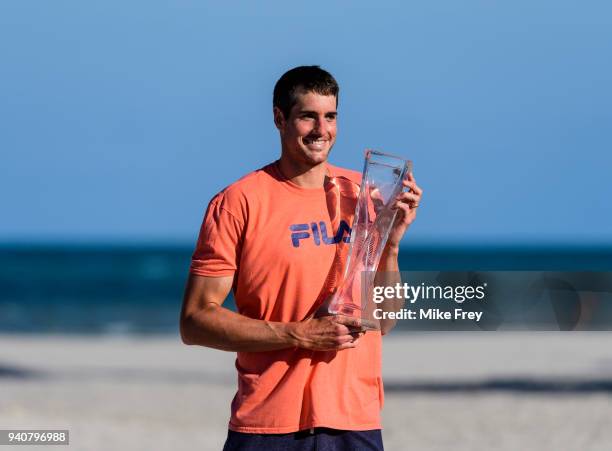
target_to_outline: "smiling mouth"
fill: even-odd
[[[310,148],[318,149],[322,149],[323,148],[327,145],[329,141],[327,139],[319,138],[304,138],[303,140],[304,144]]]

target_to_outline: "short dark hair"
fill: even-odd
[[[296,102],[296,92],[302,89],[307,92],[313,92],[322,95],[332,95],[336,97],[336,106],[338,102],[339,88],[338,84],[332,75],[318,66],[300,66],[292,69],[283,74],[277,82],[274,88],[273,99],[273,106],[278,107],[287,119],[292,108]]]

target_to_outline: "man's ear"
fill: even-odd
[[[278,130],[282,130],[285,126],[286,121],[283,112],[278,107],[274,107],[273,110],[274,121],[275,125]]]

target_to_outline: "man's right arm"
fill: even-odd
[[[321,318],[285,323],[252,319],[221,306],[232,288],[233,277],[205,277],[191,274],[187,282],[180,319],[180,331],[183,342],[190,345],[199,345],[227,351],[247,351],[252,352],[276,350],[297,347],[314,350],[341,350],[355,347],[357,343],[356,335],[352,334],[347,326],[359,326],[352,323],[350,318],[329,316]]]

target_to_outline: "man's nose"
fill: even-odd
[[[314,126],[313,131],[318,133],[322,135],[326,133],[327,131],[328,124],[325,118],[318,118],[315,122]]]

